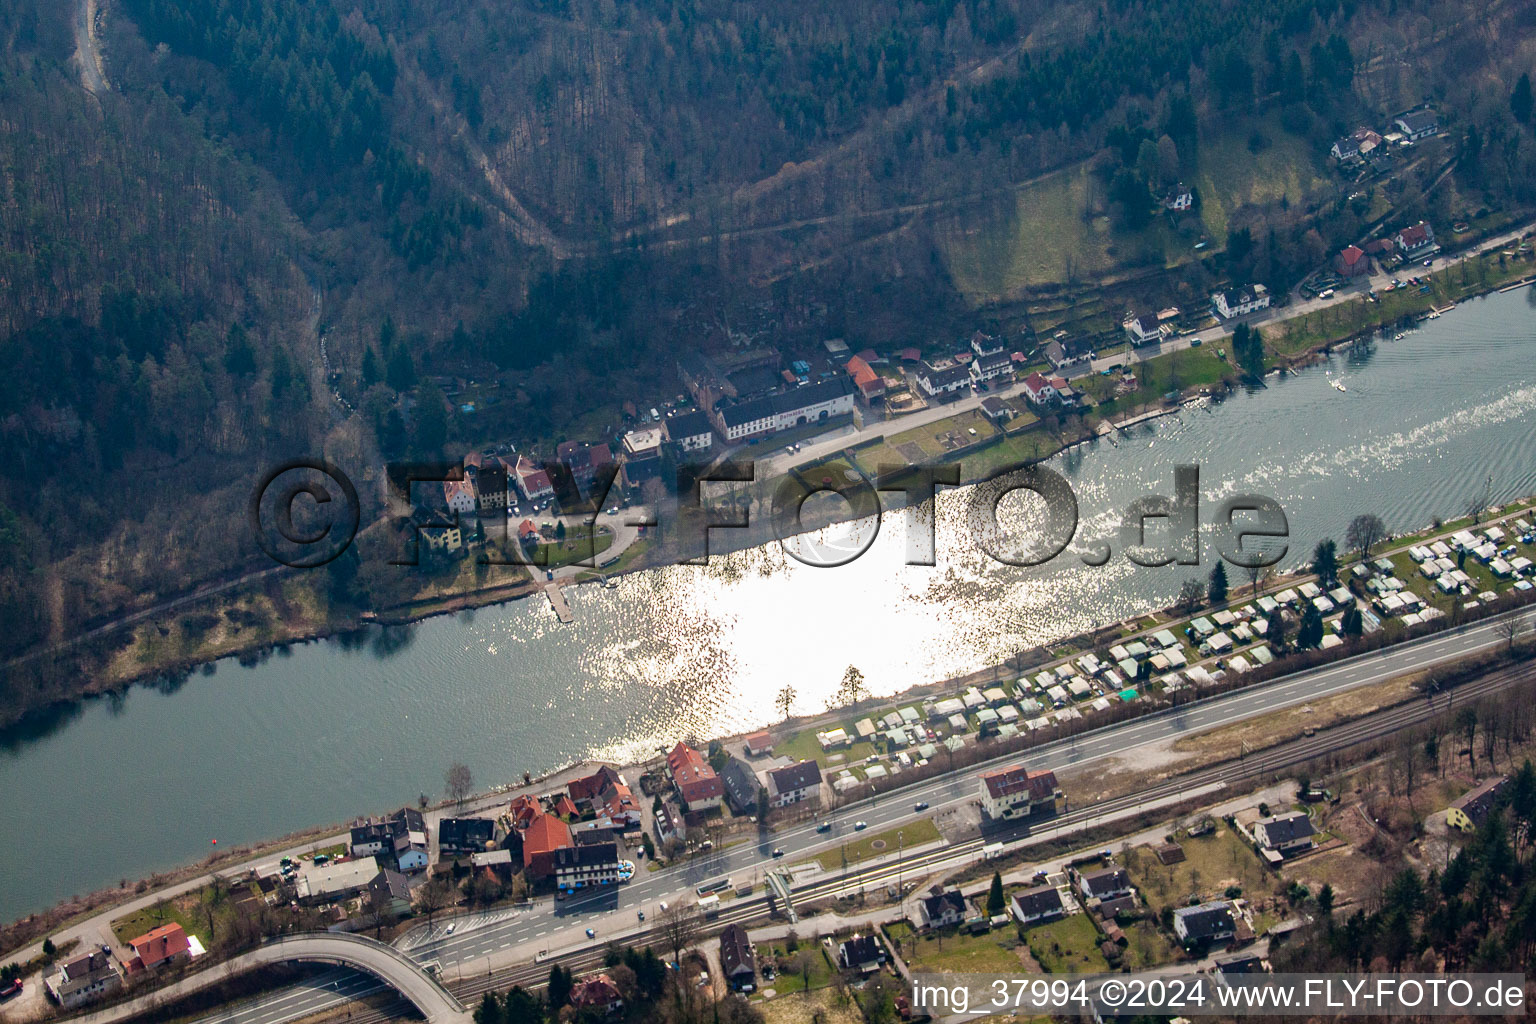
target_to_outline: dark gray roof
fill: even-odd
[[[876,939],[871,935],[856,935],[841,943],[839,947],[839,955],[846,966],[855,967],[865,963],[879,962],[883,960],[884,954]]]
[[[617,845],[611,842],[560,848],[554,850],[554,865],[557,871],[563,868],[596,867],[615,865],[619,862]]]
[[[410,894],[407,880],[403,874],[388,868],[384,868],[367,884],[370,892],[385,898],[404,900],[409,902]]]
[[[1317,832],[1308,815],[1301,811],[1295,811],[1262,819],[1256,822],[1256,827],[1262,826],[1268,845],[1279,846],[1312,836]]]
[[[997,352],[977,356],[974,360],[974,364],[983,370],[988,370],[1011,364],[1011,356],[1003,352]]]
[[[739,812],[751,813],[756,806],[760,784],[754,771],[741,759],[731,756],[727,760],[720,774],[726,790],[726,794],[734,808]]]
[[[1094,896],[1101,896],[1105,894],[1124,890],[1130,887],[1129,875],[1122,867],[1110,867],[1082,875],[1082,883]]]
[[[919,377],[926,379],[931,387],[938,388],[948,386],[961,381],[969,379],[969,370],[967,366],[962,364],[955,364],[937,369],[924,360],[918,373]]]
[[[740,924],[732,924],[721,933],[719,954],[722,968],[727,977],[742,974],[755,974],[755,959],[746,930]]]
[[[951,906],[955,912],[963,916],[967,913],[966,900],[962,893],[957,890],[953,890],[924,897],[922,901],[927,911],[929,918],[936,919],[944,916]]]
[[[830,401],[852,393],[853,385],[849,379],[843,376],[838,376],[819,382],[800,386],[783,393],[771,396],[775,411],[782,413],[790,413],[806,407]]]
[[[1420,110],[1404,114],[1395,120],[1401,122],[1411,133],[1417,133],[1438,127],[1438,119],[1436,113],[1430,110]]]
[[[448,848],[461,847],[468,845],[489,843],[494,835],[495,823],[491,819],[477,818],[443,818],[438,825],[440,846]]]
[[[770,397],[760,397],[720,407],[720,413],[722,420],[728,428],[739,426],[756,421],[771,418],[775,415],[774,403]]]
[[[1218,901],[1175,910],[1175,917],[1183,921],[1186,934],[1191,940],[1200,940],[1233,932],[1235,928],[1230,902]]]
[[[1063,911],[1063,903],[1059,893],[1054,886],[1048,884],[1037,886],[1015,896],[1014,901],[1021,915],[1031,917]]]
[[[812,761],[804,761],[797,764],[775,769],[769,773],[780,793],[786,792],[820,784],[822,778],[818,762]]]
[[[703,413],[695,410],[691,410],[671,416],[664,422],[669,439],[678,440],[710,433],[711,429],[708,419]]]

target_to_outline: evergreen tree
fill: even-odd
[[[1531,124],[1533,113],[1533,106],[1536,106],[1536,100],[1533,100],[1533,93],[1529,73],[1522,73],[1513,91],[1510,101],[1511,110],[1516,120],[1523,125]]]
[[[377,383],[381,378],[381,372],[377,355],[373,346],[365,346],[361,368],[363,385],[365,389]]]
[[[569,1002],[570,994],[574,984],[574,977],[571,971],[556,964],[551,967],[546,992],[547,1005],[553,1010],[557,1011]]]
[[[1316,648],[1320,645],[1324,635],[1324,625],[1320,612],[1314,607],[1309,604],[1303,614],[1298,628],[1296,644],[1299,648],[1308,649]]]
[[[989,916],[995,916],[1003,913],[1006,905],[1005,894],[1000,872],[995,872],[987,900],[987,909]]]
[[[1313,573],[1318,576],[1320,580],[1326,583],[1335,583],[1337,579],[1338,562],[1337,557],[1337,544],[1331,539],[1324,539],[1318,543],[1314,551],[1312,566]]]
[[[1208,602],[1212,605],[1219,605],[1226,602],[1229,590],[1229,582],[1224,563],[1218,559],[1210,574],[1207,589]]]
[[[1342,634],[1351,637],[1360,637],[1363,633],[1363,616],[1357,606],[1351,604],[1345,611],[1341,617],[1340,626]]]
[[[226,338],[225,369],[233,377],[241,378],[253,375],[257,369],[256,353],[250,342],[246,331],[238,322],[229,327]]]
[[[417,374],[412,354],[405,345],[395,344],[387,351],[386,358],[387,362],[385,376],[386,383],[397,392],[405,392],[414,387],[417,381]]]
[[[429,384],[419,390],[414,411],[415,429],[415,449],[422,458],[429,458],[440,454],[447,441],[448,433],[448,421],[445,396],[439,388]]]

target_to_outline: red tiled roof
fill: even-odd
[[[578,809],[567,794],[561,793],[556,799],[554,803],[554,810],[557,815],[564,817],[574,817],[579,813]]]
[[[538,530],[532,520],[526,519],[519,524],[518,530],[520,539],[530,535],[538,535]]]
[[[1355,264],[1366,255],[1358,246],[1351,245],[1342,250],[1340,255],[1345,264],[1351,266]]]
[[[1042,800],[1050,797],[1058,787],[1054,771],[1029,769],[1023,766],[1012,766],[1007,768],[983,773],[981,778],[990,796],[995,799],[1028,791],[1032,800]]]
[[[915,347],[909,347],[901,350],[898,354],[901,360],[909,362],[921,362],[921,350]]]
[[[770,748],[774,742],[772,733],[765,730],[748,735],[745,739],[747,747],[751,749],[758,750]]]
[[[1427,231],[1424,222],[1420,222],[1401,231],[1398,236],[1402,245],[1407,248],[1412,248],[1424,244],[1427,239]]]
[[[169,923],[158,927],[129,941],[145,968],[150,968],[177,955],[187,952],[189,948],[188,937],[179,923]]]
[[[542,813],[534,818],[523,834],[523,858],[525,867],[529,866],[537,856],[552,854],[554,850],[573,847],[574,843],[569,827],[556,816]]]
[[[509,811],[515,828],[521,829],[525,828],[544,812],[536,798],[528,795],[519,795],[512,800]]]
[[[680,742],[668,756],[668,764],[678,789],[685,801],[692,803],[697,800],[709,800],[723,795],[723,784],[715,772],[697,751]]]
[[[572,987],[569,995],[570,1005],[578,1010],[589,1009],[604,1009],[622,999],[617,986],[607,974],[600,974],[594,977],[578,982]]]

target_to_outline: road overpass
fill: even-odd
[[[473,1015],[433,976],[396,948],[364,937],[342,933],[308,933],[274,938],[255,949],[134,999],[71,1019],[76,1024],[113,1024],[163,1009],[170,1002],[249,970],[285,963],[304,962],[341,965],[376,977],[408,999],[430,1024],[469,1024]]]

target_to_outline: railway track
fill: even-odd
[[[1052,833],[1059,836],[1109,815],[1132,810],[1143,804],[1213,784],[1229,787],[1289,769],[1326,754],[1383,738],[1425,722],[1454,705],[1492,695],[1519,683],[1536,680],[1535,662],[1505,667],[1429,700],[1416,700],[1394,706],[1245,757],[1204,768],[1165,781],[1134,794],[1102,801],[1049,819]],[[794,890],[795,900],[809,902],[884,883],[901,875],[918,875],[927,867],[979,857],[983,846],[998,839],[985,835],[904,859],[838,875]],[[480,976],[446,981],[448,989],[470,1007],[487,991],[500,991],[518,985],[528,988],[543,984],[555,963],[579,973],[603,966],[605,947],[596,947],[553,956],[537,964],[522,964]],[[771,915],[768,897],[758,896],[731,904],[710,921],[711,925],[746,924]],[[349,1018],[350,1024],[383,1024],[413,1011],[409,1003],[400,999]],[[654,944],[662,939],[660,929],[652,929],[630,938],[630,945]]]

